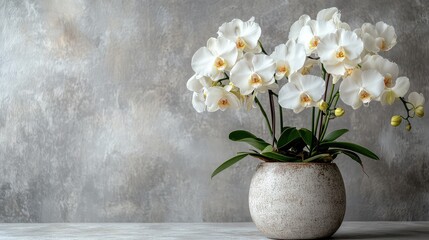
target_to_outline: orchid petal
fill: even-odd
[[[361,80],[362,78],[362,86],[367,92],[371,94],[373,98],[380,96],[384,89],[384,78],[380,73],[375,70],[364,70],[366,71],[362,71]]]
[[[201,91],[200,93],[194,92],[192,98],[192,105],[197,112],[199,113],[204,112],[204,111],[206,107],[205,102],[204,95]]]
[[[200,91],[203,87],[203,86],[197,78],[197,74],[194,74],[187,82],[186,87],[187,85],[188,90],[196,92]]]
[[[217,72],[214,66],[215,56],[211,53],[207,47],[201,47],[193,56],[191,65],[193,70],[199,75],[214,77],[217,73]]]
[[[293,23],[290,29],[288,38],[290,39],[288,40],[297,40],[297,39],[300,34],[301,30],[311,19],[308,15],[302,15],[297,21]]]
[[[408,91],[410,86],[410,82],[408,78],[406,77],[399,77],[396,81],[396,83],[392,90],[398,98],[399,97],[403,97]]]
[[[290,82],[288,83],[287,83],[280,89],[279,93],[279,97],[278,101],[280,105],[284,108],[292,109],[296,109],[300,107],[300,96],[301,92],[300,91],[296,86],[296,85]]]

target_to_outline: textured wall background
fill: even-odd
[[[286,42],[289,27],[300,15],[307,13],[314,17],[319,9],[336,6],[342,10],[343,17],[354,29],[366,21],[374,22],[382,20],[396,27],[399,44],[386,56],[399,64],[401,73],[412,80],[412,90],[423,92],[429,98],[428,76],[429,46],[429,4],[425,1],[384,0],[338,1],[166,1],[0,1],[0,222],[137,221],[146,222],[183,221],[250,221],[247,203],[248,185],[258,160],[244,160],[212,181],[209,177],[211,171],[230,156],[247,147],[227,141],[228,132],[235,129],[245,129],[269,137],[259,111],[196,114],[191,105],[191,93],[184,87],[191,74],[190,60],[194,52],[215,34],[219,25],[234,18],[248,19],[253,15],[262,28],[262,40],[270,53],[276,45]],[[341,158],[337,162],[343,173],[348,195],[347,220],[429,220],[429,124],[427,118],[415,122],[412,133],[389,126],[390,116],[402,110],[401,105],[383,109],[377,103],[354,112],[347,108],[347,115],[339,121],[337,127],[349,127],[351,131],[347,138],[371,148],[383,158],[381,162],[365,161],[368,178],[354,162]],[[287,123],[299,126],[309,124],[307,114],[295,115],[288,112]]]

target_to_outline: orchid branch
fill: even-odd
[[[273,132],[272,128],[270,124],[270,122],[266,113],[258,98],[256,97],[255,96],[255,101],[260,109],[261,112],[264,117],[268,128],[270,132],[271,136],[273,136]]]
[[[275,135],[276,137],[275,130],[276,132],[276,127],[274,103],[273,95],[274,95],[272,91],[270,89],[269,92],[268,90],[269,94],[270,109],[271,113],[272,129],[272,135],[273,139],[272,143],[273,147],[274,145],[277,141]]]

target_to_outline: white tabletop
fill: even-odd
[[[39,223],[35,224],[13,223],[4,223],[0,225],[0,239],[76,239],[155,239],[159,240],[174,239],[254,239],[266,239],[258,231],[253,223]],[[333,239],[375,239],[379,240],[384,239],[429,239],[429,222],[345,222],[333,237]]]

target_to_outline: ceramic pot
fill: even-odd
[[[344,183],[340,172],[336,164],[332,163],[294,163],[264,162],[259,165],[251,181],[249,193],[249,208],[252,219],[256,226],[263,234],[269,238],[278,239],[308,239],[327,238],[334,234],[340,226],[344,217],[346,206],[346,199]]]

